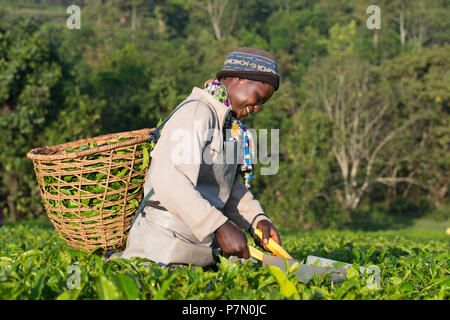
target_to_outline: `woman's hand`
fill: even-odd
[[[250,255],[246,237],[243,231],[227,220],[222,226],[217,229],[215,233],[219,244],[223,252],[227,255],[232,255],[236,256],[240,258],[249,259]]]
[[[263,220],[259,221],[256,228],[260,230],[261,230],[263,239],[261,242],[261,240],[255,233],[253,236],[254,240],[256,244],[265,250],[265,251],[270,252],[270,250],[265,246],[268,242],[269,238],[271,238],[281,246],[281,241],[279,235],[277,231],[270,221],[266,220]]]

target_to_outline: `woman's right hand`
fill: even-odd
[[[236,256],[240,258],[249,259],[250,255],[246,237],[243,231],[242,231],[236,226],[227,220],[222,226],[217,229],[215,233],[219,244],[223,252],[227,255],[231,255]]]

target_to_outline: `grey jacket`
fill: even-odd
[[[189,264],[201,266],[207,266],[215,263],[213,252],[218,247],[214,232],[229,219],[245,230],[255,227],[261,219],[268,219],[259,203],[241,182],[237,167],[239,162],[236,142],[224,142],[224,126],[226,117],[230,116],[231,109],[218,101],[203,89],[195,88],[186,100],[198,100],[184,105],[168,120],[162,130],[159,140],[151,154],[151,163],[144,187],[145,195],[153,186],[155,194],[149,200],[154,203],[158,202],[162,209],[157,209],[148,205],[143,211],[144,214],[137,218],[130,231],[125,251],[116,255],[127,258],[134,256],[140,256],[162,264]],[[234,155],[224,151],[231,149],[235,150]]]

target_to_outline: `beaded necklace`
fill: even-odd
[[[237,119],[231,116],[231,111],[225,121],[224,130],[231,129],[231,136],[228,141],[232,142],[241,143],[244,153],[243,159],[239,167],[240,173],[243,177],[247,188],[251,187],[250,183],[253,179],[255,175],[254,172],[254,166],[251,162],[251,157],[255,157],[255,146],[253,137],[247,126],[245,125]],[[231,104],[226,87],[218,79],[211,79],[205,82],[205,88],[213,97],[231,109]]]

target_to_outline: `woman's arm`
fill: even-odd
[[[154,189],[156,197],[166,209],[186,223],[191,229],[193,233],[200,241],[223,225],[228,219],[223,213],[209,203],[197,190],[195,186],[198,178],[204,148],[206,144],[204,131],[214,127],[215,116],[210,108],[200,102],[191,102],[176,112],[163,128],[160,139],[151,154],[152,158],[150,178],[150,182]]]
[[[278,232],[270,220],[261,207],[259,201],[255,200],[250,191],[241,182],[239,173],[237,173],[233,184],[233,189],[224,209],[224,214],[239,226],[244,229],[249,231],[253,236],[255,243],[266,251],[271,252],[266,246],[267,242],[270,237],[274,239],[277,243],[281,245],[281,241]],[[257,228],[261,230],[263,239],[260,239],[252,232]]]
[[[262,208],[259,202],[253,196],[249,189],[242,184],[239,172],[237,171],[233,184],[230,196],[223,210],[224,214],[239,226],[245,230],[254,229],[260,220],[270,220]]]

